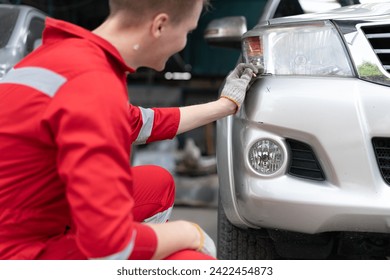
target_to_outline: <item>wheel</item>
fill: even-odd
[[[259,259],[279,259],[279,257],[276,253],[271,239],[270,239],[266,230],[242,229],[231,224],[227,218],[222,206],[220,202],[218,205],[218,223],[217,234],[218,238],[217,243],[217,255],[218,259],[234,260]]]
[[[248,259],[252,260],[281,259],[327,259],[331,254],[334,247],[333,237],[329,234],[318,234],[314,235],[267,229],[245,229],[239,228],[230,223],[226,216],[219,198],[218,209],[217,248],[217,255],[218,259],[237,260],[244,260]]]

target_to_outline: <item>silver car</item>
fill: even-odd
[[[228,18],[211,22],[205,36],[209,42],[219,45],[233,46],[238,38],[241,43],[242,61],[256,64],[262,73],[250,85],[244,105],[237,114],[219,121],[217,125],[217,151],[220,194],[218,225],[218,258],[227,259],[380,259],[390,256],[390,32],[390,2],[385,3],[355,5],[318,13],[264,20],[240,37],[246,21],[239,24],[240,18]]]
[[[0,4],[0,79],[19,61],[33,50],[40,45],[46,14],[30,6]]]

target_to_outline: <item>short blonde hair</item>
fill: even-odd
[[[153,16],[158,13],[167,13],[171,18],[174,23],[178,23],[182,21],[189,13],[194,7],[197,1],[191,0],[109,0],[110,14],[112,16],[122,12],[125,12],[127,16],[124,25],[137,25],[137,23],[142,22],[143,18],[150,16]],[[210,0],[203,0],[203,4],[206,9],[210,6]]]

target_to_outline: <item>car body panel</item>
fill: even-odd
[[[390,95],[387,89],[377,90],[376,85],[354,79],[344,78],[337,80],[331,79],[328,86],[316,92],[310,91],[318,84],[315,78],[293,78],[265,77],[257,80],[249,92],[243,110],[237,115],[231,118],[232,147],[246,147],[219,152],[219,162],[237,162],[232,169],[226,170],[227,164],[219,164],[218,169],[222,177],[231,174],[231,188],[225,188],[222,184],[223,192],[230,191],[231,201],[235,201],[235,214],[232,220],[239,220],[249,227],[268,227],[308,233],[337,230],[347,230],[389,232],[390,188],[381,178],[372,149],[371,136],[375,136],[378,130],[383,131],[370,124],[381,123],[375,116],[379,115],[387,121],[390,117],[385,102],[381,105],[376,103],[377,98],[390,102]],[[284,148],[288,163],[289,157],[284,139],[291,138],[311,144],[323,167],[327,180],[323,182],[315,182],[290,176],[286,171],[286,165],[279,171],[284,174],[264,177],[253,171],[248,162],[248,151],[253,142],[262,138],[270,138],[279,142]],[[359,214],[373,213],[371,219],[363,219]],[[228,155],[231,159],[220,159],[223,154]],[[357,226],[354,217],[361,220]],[[348,134],[339,133],[348,129]],[[299,101],[305,99],[305,104]],[[336,221],[343,220],[341,224]],[[378,224],[373,227],[374,222]]]

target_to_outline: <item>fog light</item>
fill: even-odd
[[[255,171],[262,175],[269,175],[273,174],[278,171],[281,167],[284,160],[284,156],[282,148],[275,142],[271,140],[267,139],[263,139],[258,141],[250,148],[249,153],[249,160],[250,164]]]

